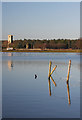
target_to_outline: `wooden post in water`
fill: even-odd
[[[55,70],[57,66],[58,65],[56,65],[51,72],[50,72],[48,77],[50,77]]]
[[[49,72],[48,79],[50,77],[51,69],[52,62],[50,60],[49,65]]]
[[[69,77],[71,64],[71,60],[69,60],[68,72],[67,79],[67,84],[69,81]]]
[[[51,72],[51,68],[52,62],[50,60],[49,65],[49,73],[48,77],[49,89],[49,94],[51,97],[51,86],[50,77],[53,82],[56,87],[56,84],[53,79],[51,75],[52,75],[52,74],[55,70],[57,66],[54,67],[52,71]]]
[[[50,75],[50,77],[55,70],[57,66],[58,65],[56,65],[51,72]]]

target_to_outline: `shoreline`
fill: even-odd
[[[19,49],[17,50],[4,50],[0,51],[1,52],[43,52],[41,53],[45,52],[43,53],[50,52],[74,52],[78,53],[82,52],[82,50],[78,49],[73,49],[75,50],[69,49],[48,49],[44,50],[38,49],[27,49],[29,50],[23,49]]]

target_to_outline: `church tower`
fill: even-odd
[[[8,35],[8,44],[13,43],[13,35]]]

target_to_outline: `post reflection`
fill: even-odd
[[[53,76],[50,77],[52,81],[56,88],[56,86],[57,86],[53,78],[51,77]]]
[[[13,68],[13,61],[9,60],[8,63],[8,68],[10,72]]]
[[[68,82],[67,84],[67,88],[68,100],[69,106],[71,104],[70,95],[69,84]]]
[[[49,89],[49,94],[51,97],[51,81],[49,80],[52,80],[52,81],[56,88],[56,86],[57,86],[55,82],[52,77],[51,75],[48,79]],[[50,78],[51,78],[52,79],[50,79]]]
[[[9,55],[10,57],[13,56],[13,53],[8,53],[8,57]]]
[[[48,80],[49,88],[49,94],[51,97],[51,85],[50,76]]]
[[[51,90],[51,79],[52,81],[56,88],[56,86],[57,86],[55,82],[52,77],[51,75],[48,79],[49,89],[49,95],[51,96],[52,95]],[[68,100],[68,104],[71,105],[70,94],[69,81],[67,84],[67,92]]]

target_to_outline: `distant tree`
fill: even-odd
[[[47,39],[41,40],[37,39],[36,41],[36,39],[30,40],[32,39],[28,39],[28,40],[24,38],[24,40],[19,39],[21,40],[16,40],[12,42],[14,43],[9,44],[9,47],[18,48],[18,49],[21,48],[26,48],[26,44],[29,44],[29,49],[32,48],[37,48],[46,49],[44,48],[53,49],[71,49],[69,48],[76,49],[82,49],[82,38],[80,39],[73,40],[67,39],[59,39],[55,40],[57,39],[45,40]],[[8,42],[6,41],[2,41],[2,48],[4,49],[8,47]]]
[[[2,41],[2,49],[6,49],[8,46],[8,41]]]

